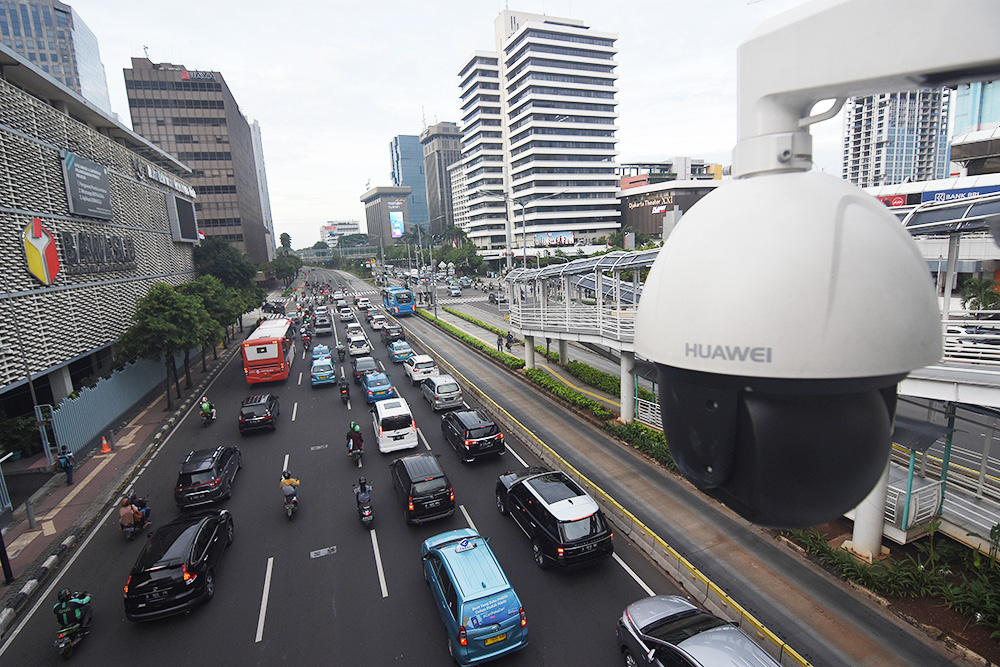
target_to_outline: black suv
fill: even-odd
[[[381,337],[384,345],[388,345],[393,342],[400,340],[406,340],[405,333],[401,325],[388,323],[381,329]]]
[[[436,456],[428,453],[420,453],[397,459],[390,464],[390,475],[395,489],[402,497],[404,504],[404,517],[407,523],[421,523],[435,519],[451,516],[455,510],[454,492],[451,483],[439,464]]]
[[[492,419],[482,410],[468,410],[452,412],[444,415],[441,422],[442,431],[445,438],[462,458],[463,462],[472,462],[476,457],[490,454],[503,454],[505,450],[502,432]]]
[[[361,384],[362,377],[370,373],[381,372],[381,369],[373,357],[369,356],[354,357],[351,362],[352,370],[355,384]]]
[[[278,397],[270,394],[251,395],[242,402],[239,415],[239,429],[242,436],[247,431],[264,428],[274,431],[276,427],[276,419],[279,413]]]
[[[177,505],[182,508],[189,507],[212,502],[230,497],[232,492],[232,484],[242,464],[241,450],[234,446],[192,451],[190,452],[183,462],[174,490],[174,498]]]
[[[124,588],[124,604],[126,616],[130,621],[151,620],[188,611],[200,602],[211,600],[215,591],[214,571],[224,550],[234,539],[233,519],[227,509],[201,511],[175,520],[160,527],[153,532],[133,567]]]
[[[509,471],[499,477],[496,486],[496,505],[501,514],[510,515],[532,541],[533,554],[536,564],[543,569],[551,564],[566,568],[590,565],[613,554],[613,534],[598,505],[565,473],[538,467],[531,467],[517,471]]]

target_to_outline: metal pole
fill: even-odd
[[[526,231],[525,208],[525,203],[520,203],[522,210],[522,233],[523,255],[523,268],[526,269],[527,268],[526,249]]]

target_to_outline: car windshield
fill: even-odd
[[[375,377],[369,376],[368,382],[368,386],[372,388],[377,388],[385,386],[389,384],[388,379],[383,377]]]
[[[425,361],[421,362],[415,362],[415,368],[420,369],[430,369],[436,366],[435,361]]]
[[[265,404],[261,404],[259,405],[249,406],[241,408],[241,414],[248,417],[260,416],[264,416],[267,412],[267,408]]]
[[[412,423],[412,419],[410,415],[395,415],[391,416],[383,417],[380,424],[382,429],[386,431],[392,431],[404,429],[411,427]]]
[[[497,435],[499,432],[498,428],[494,423],[487,426],[476,428],[470,430],[470,439],[477,439],[489,437]]]
[[[413,491],[415,495],[420,495],[442,490],[447,488],[445,478],[441,477],[439,478],[414,482],[413,487]]]
[[[214,471],[212,469],[190,473],[181,473],[178,478],[177,486],[181,487],[185,487],[209,483],[215,480],[215,476]]]
[[[377,368],[377,363],[371,358],[369,357],[358,360],[355,367],[357,371],[363,371],[375,369]]]
[[[649,625],[641,629],[642,633],[646,635],[674,645],[702,632],[727,624],[726,621],[710,614],[699,610],[693,610],[686,613],[671,616],[663,620]]]
[[[329,364],[318,364],[313,366],[312,371],[314,373],[326,373],[332,371],[332,366]]]
[[[604,532],[606,527],[602,515],[596,512],[590,516],[578,520],[566,522],[561,522],[559,525],[563,540],[570,542],[584,539],[598,535]]]
[[[457,392],[459,389],[458,385],[454,383],[449,383],[447,384],[443,384],[439,386],[439,393],[450,393]]]
[[[352,347],[363,347],[367,346],[367,341],[364,339],[353,339],[348,343]]]
[[[185,523],[166,525],[154,532],[152,536],[147,543],[136,563],[134,570],[139,571],[148,569],[157,565],[171,561],[181,561],[186,559],[189,553],[196,534],[199,528],[200,521],[193,524]]]

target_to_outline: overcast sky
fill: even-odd
[[[242,2],[175,0],[165,3],[112,0],[67,0],[97,36],[108,79],[112,106],[126,124],[131,125],[122,71],[147,46],[150,60],[221,72],[245,116],[261,124],[275,233],[289,232],[294,248],[308,247],[319,240],[319,226],[330,220],[365,220],[360,197],[370,185],[390,185],[389,141],[397,134],[418,135],[425,125],[441,121],[459,122],[458,71],[474,50],[493,50],[493,22],[505,8],[581,20],[593,30],[618,33],[619,162],[663,160],[675,156],[688,156],[728,164],[736,136],[735,103],[736,48],[763,20],[804,0],[507,0],[384,0],[375,2],[246,0]],[[839,176],[842,121],[840,116],[813,127],[816,166]]]

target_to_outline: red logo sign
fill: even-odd
[[[33,222],[25,228],[23,234],[24,250],[28,271],[39,281],[46,285],[51,285],[60,269],[57,246],[54,235],[42,225],[40,218],[33,218]]]

